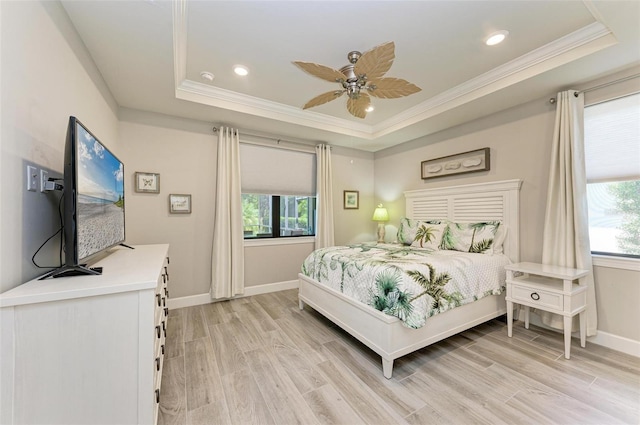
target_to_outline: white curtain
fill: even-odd
[[[588,270],[590,274],[580,281],[588,286],[587,295],[586,324],[588,337],[597,333],[597,321],[595,293],[588,227],[585,162],[584,133],[584,99],[583,94],[570,90],[558,93],[556,116],[545,218],[542,263]],[[562,315],[538,311],[544,324],[559,329],[563,328]],[[579,316],[574,316],[573,330],[578,330],[577,321]]]
[[[317,168],[316,166],[317,178],[316,186],[317,194],[317,219],[315,248],[317,249],[332,246],[334,245],[333,197],[332,192],[332,179],[331,150],[330,146],[324,144],[316,145]]]
[[[212,299],[229,298],[244,293],[243,220],[241,195],[240,152],[239,131],[225,127],[221,127],[218,134],[216,198],[213,237],[212,264],[212,279],[210,291]]]

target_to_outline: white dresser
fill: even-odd
[[[118,247],[107,257],[92,265],[103,267],[103,274],[98,276],[80,276],[30,281],[0,295],[0,424],[156,424],[157,418],[166,329],[169,270],[168,245],[143,245],[132,249]]]

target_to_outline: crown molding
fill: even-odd
[[[596,21],[571,33],[437,95],[394,116],[373,126],[327,115],[207,85],[186,78],[187,56],[187,0],[175,0],[173,11],[173,26],[175,95],[177,99],[189,101],[330,132],[370,140],[374,140],[518,83],[617,43],[615,36],[599,19],[599,15],[591,2],[585,1],[585,5]]]
[[[177,87],[175,91],[176,98],[262,117],[342,134],[365,139],[372,139],[372,126],[330,116],[310,111],[305,111],[299,108],[216,87],[209,86],[205,84],[185,79]]]

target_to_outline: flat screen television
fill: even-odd
[[[125,205],[124,182],[124,164],[95,136],[77,118],[70,116],[68,125],[64,161],[64,202],[63,227],[65,254],[65,265],[42,277],[56,277],[86,274],[101,274],[101,269],[87,267],[87,259],[113,246],[125,243]]]

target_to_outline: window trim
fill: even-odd
[[[244,246],[247,247],[274,246],[281,245],[304,244],[315,244],[315,236],[308,236],[287,236],[275,238],[254,238],[244,239]]]
[[[635,271],[640,271],[640,258],[632,257],[627,257],[610,255],[602,254],[596,254],[592,253],[592,260],[593,266]]]

